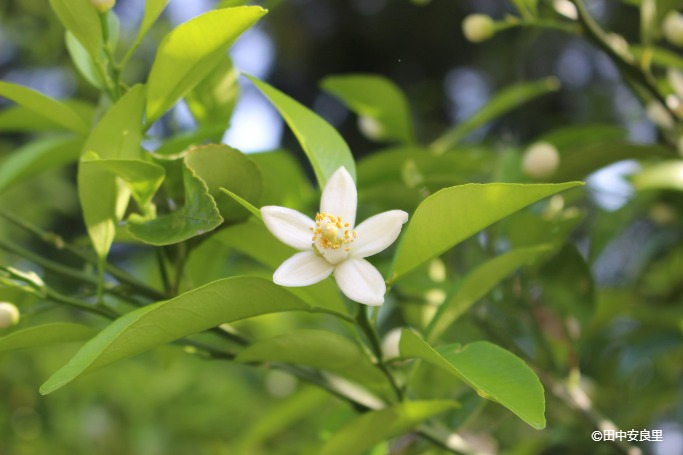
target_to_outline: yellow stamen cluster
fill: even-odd
[[[319,242],[319,246],[325,249],[338,249],[345,245],[345,251],[350,251],[350,245],[356,237],[356,230],[349,230],[350,225],[348,222],[344,222],[340,216],[336,217],[333,215],[322,212],[316,214],[315,221],[316,223],[315,228],[309,228],[314,234],[312,238],[312,242]]]

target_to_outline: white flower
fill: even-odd
[[[400,210],[387,211],[371,217],[355,227],[357,192],[353,179],[345,168],[341,166],[331,177],[322,192],[320,211],[313,220],[298,211],[283,207],[269,206],[261,208],[263,221],[272,234],[284,243],[301,251],[285,261],[274,273],[273,281],[281,286],[295,287],[312,285],[328,277],[333,271],[338,287],[351,300],[368,305],[382,305],[386,289],[384,279],[376,268],[364,259],[385,249],[397,239],[402,226],[408,219],[408,214]]]

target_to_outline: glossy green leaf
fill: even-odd
[[[223,194],[220,189],[225,188],[231,192],[253,205],[259,205],[263,187],[261,175],[257,167],[248,156],[235,149],[223,144],[210,145],[192,148],[185,157],[185,162],[207,186],[211,195],[216,202],[221,215],[226,221],[245,219],[249,214],[242,205]]]
[[[148,79],[147,119],[148,126],[159,118],[180,99],[189,92],[208,75],[220,63],[228,49],[241,34],[257,22],[267,11],[259,7],[253,6],[214,10],[199,16],[177,27],[166,36],[160,45]]]
[[[394,266],[394,276],[400,276],[430,259],[446,251],[455,245],[497,221],[525,207],[546,197],[583,184],[577,181],[561,184],[528,185],[495,183],[491,184],[468,184],[444,189],[430,196],[423,201],[412,216],[396,255]]]
[[[361,117],[373,119],[379,128],[378,139],[408,143],[415,143],[414,128],[408,102],[404,94],[399,87],[390,80],[381,76],[375,75],[353,74],[355,75],[341,75],[325,77],[321,84],[323,89],[339,98],[353,111]]]
[[[35,326],[20,330],[0,338],[0,352],[25,348],[40,347],[63,343],[88,340],[94,336],[98,331],[95,329],[81,324],[69,323],[51,323],[47,324]]]
[[[483,397],[497,402],[509,409],[534,428],[541,429],[545,427],[545,400],[543,387],[533,370],[523,361],[509,351],[487,342],[474,342],[463,347],[455,346],[444,346],[436,350],[428,344],[410,329],[404,329],[401,336],[400,349],[402,357],[420,359],[441,368],[459,378],[473,388]]]
[[[97,11],[90,0],[50,0],[50,4],[60,21],[68,31],[72,33],[89,53],[94,58],[98,58],[102,48],[103,38],[101,22]]]
[[[552,247],[545,245],[513,250],[496,257],[484,263],[466,275],[440,306],[425,333],[425,338],[430,341],[438,339],[443,332],[476,302],[487,294],[494,288],[506,277],[521,266],[533,263],[550,252]]]
[[[632,181],[637,190],[668,190],[683,191],[683,162],[680,160],[672,160],[659,163],[648,167],[633,176]]]
[[[471,132],[511,110],[516,108],[541,96],[558,90],[560,86],[559,81],[554,76],[537,81],[516,84],[500,91],[481,109],[466,120],[455,126],[431,144],[431,148],[435,151],[442,153],[454,147]]]
[[[213,70],[191,91],[185,97],[186,104],[196,121],[201,125],[223,125],[223,132],[228,128],[239,94],[239,87],[237,83],[237,72],[228,56],[224,56]],[[222,133],[214,140],[218,141],[222,138]]]
[[[363,385],[385,385],[387,380],[380,370],[374,365],[356,343],[345,337],[329,331],[308,329],[300,329],[275,337],[256,342],[246,348],[237,356],[236,361],[243,362],[282,362],[305,366],[330,372],[346,378]]]
[[[363,455],[366,451],[382,441],[397,437],[412,430],[421,423],[433,416],[458,407],[454,401],[409,401],[394,405],[380,410],[368,412],[358,417],[342,428],[329,439],[320,451],[320,455]]]
[[[114,238],[117,223],[122,219],[131,195],[125,184],[109,171],[91,161],[81,160],[78,172],[78,190],[86,226],[93,245],[99,257],[106,257]],[[89,136],[84,147],[84,157],[91,152],[104,160],[135,160],[141,156],[142,122],[144,109],[145,93],[144,85],[137,85],[129,90],[104,116]]]
[[[21,105],[15,105],[0,110],[0,131],[23,132],[63,131],[64,127],[58,123],[58,120],[52,119],[38,114],[33,110]],[[90,124],[94,116],[95,108],[92,104],[78,100],[62,100],[61,103],[65,105],[76,113],[82,119],[85,124]]]
[[[230,198],[239,205],[245,209],[255,217],[260,220],[262,220],[262,216],[259,209],[244,199],[229,190],[222,187],[218,189]]]
[[[185,205],[178,210],[152,219],[147,219],[136,214],[131,215],[127,221],[128,230],[133,237],[146,243],[159,246],[174,244],[205,233],[218,227],[223,221],[215,201],[209,193],[208,187],[196,174],[185,160],[183,168],[183,181],[185,196]]]
[[[54,138],[37,139],[18,149],[3,161],[0,167],[0,193],[29,178],[47,170],[60,167],[76,161],[80,155],[83,144],[83,139],[70,137],[52,137]]]
[[[247,76],[278,110],[287,123],[299,142],[313,168],[319,187],[323,188],[328,179],[339,167],[344,166],[354,179],[356,174],[354,161],[350,149],[339,133],[328,123],[315,113],[295,100],[264,82],[253,77]]]
[[[220,325],[260,315],[288,311],[307,311],[310,307],[283,288],[263,279],[251,277],[234,277],[216,281],[183,294],[173,299],[145,306],[120,317],[83,346],[71,360],[47,380],[40,390],[42,394],[48,394],[65,385],[84,373],[122,359],[130,357],[155,347]]]
[[[89,127],[77,113],[68,106],[41,93],[26,87],[8,82],[0,81],[0,95],[30,110],[35,116],[42,117],[68,130],[84,135],[88,133]]]

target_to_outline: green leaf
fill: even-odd
[[[327,371],[349,379],[362,385],[386,385],[387,379],[379,369],[374,365],[356,343],[341,335],[324,330],[300,329],[276,337],[258,341],[243,350],[235,359],[239,362],[264,362],[268,361],[290,363]]]
[[[88,126],[82,118],[72,109],[68,106],[43,94],[32,89],[8,82],[0,81],[0,95],[28,109],[38,117],[44,118],[68,130],[83,135],[87,134],[89,130]]]
[[[49,0],[54,11],[65,28],[72,33],[93,58],[97,59],[99,57],[103,42],[102,28],[98,12],[92,4],[90,0]]]
[[[454,401],[413,401],[405,402],[379,410],[367,412],[352,421],[332,436],[322,448],[319,455],[361,455],[374,446],[382,441],[396,437],[410,431],[424,421],[438,414],[457,407]]]
[[[128,230],[132,236],[143,242],[157,246],[174,244],[211,231],[220,225],[223,221],[215,201],[209,193],[208,187],[196,174],[185,159],[184,161],[183,172],[183,181],[185,196],[185,205],[177,211],[151,219],[147,219],[136,214],[132,214],[127,221]]]
[[[185,102],[196,121],[201,125],[221,125],[224,131],[228,128],[239,94],[239,87],[237,83],[237,72],[228,56],[224,56],[216,67],[189,93],[185,97]],[[215,141],[221,140],[222,134]]]
[[[234,193],[222,187],[218,189],[228,196],[245,209],[255,217],[260,220],[262,220],[262,216],[259,209],[244,199]]]
[[[472,305],[487,294],[507,276],[520,267],[534,262],[551,252],[552,247],[545,245],[516,249],[496,257],[486,262],[467,274],[451,293],[439,308],[426,331],[425,338],[429,341],[435,340]]]
[[[544,414],[545,406],[544,390],[536,374],[518,357],[504,349],[487,342],[474,342],[463,347],[445,346],[436,350],[423,340],[412,330],[404,329],[401,336],[400,349],[402,357],[411,357],[420,359],[441,368],[457,377],[476,390],[480,396],[497,402],[509,409],[534,428],[541,429],[545,427],[546,423]]]
[[[287,207],[294,207],[301,206],[304,201],[309,201],[313,197],[314,192],[309,179],[305,174],[301,164],[292,154],[284,150],[274,150],[276,151],[251,154],[250,157],[257,166],[263,178],[264,192],[262,198],[262,205],[277,205]]]
[[[683,191],[683,162],[680,160],[672,160],[659,163],[646,168],[642,171],[632,176],[632,182],[637,190],[668,190]]]
[[[48,379],[39,390],[43,394],[48,394],[60,388],[86,372],[135,355],[155,347],[220,325],[260,315],[288,311],[307,311],[310,307],[287,291],[269,281],[251,277],[234,277],[216,281],[183,294],[170,300],[160,302],[137,309],[120,317],[83,346],[70,361]]]
[[[414,128],[408,102],[404,94],[398,86],[385,77],[374,75],[356,74],[352,75],[345,75],[331,76],[324,79],[321,84],[322,89],[339,98],[353,111],[360,116],[373,119],[380,128],[379,139],[407,143],[415,143]]]
[[[130,196],[130,192],[123,181],[117,180],[117,177],[94,161],[81,160],[78,171],[78,190],[86,226],[95,250],[100,258],[106,257],[113,241],[117,223],[123,218]],[[137,85],[129,90],[105,115],[89,136],[84,147],[84,157],[93,151],[102,160],[136,160],[141,156],[142,122],[144,109],[145,93],[144,85]]]
[[[88,340],[94,336],[98,331],[95,329],[81,324],[69,323],[51,323],[27,328],[14,332],[4,337],[0,338],[0,352],[26,348],[39,347],[63,343]]]
[[[3,161],[0,167],[0,194],[13,186],[22,182],[29,178],[47,170],[60,167],[76,161],[80,154],[84,139],[69,137],[36,139],[12,153],[8,158]]]
[[[147,126],[151,125],[179,100],[189,92],[208,75],[223,58],[227,50],[241,34],[257,22],[267,11],[259,7],[251,6],[214,10],[199,16],[177,27],[164,38],[159,47],[149,75],[148,84],[147,115]]]
[[[84,157],[82,165],[87,166],[91,165],[100,167],[108,171],[114,177],[123,180],[127,185],[138,205],[143,208],[149,205],[151,200],[163,181],[165,174],[164,168],[158,165],[139,160],[101,160],[94,153],[87,157]]]
[[[247,76],[254,84],[270,101],[281,114],[298,140],[313,168],[319,187],[323,188],[329,178],[339,167],[344,166],[354,179],[356,174],[354,161],[350,149],[339,133],[328,123],[315,113],[290,97],[266,83],[251,76]]]
[[[156,21],[168,4],[169,0],[145,0],[145,7],[143,19],[137,34],[135,41],[135,43],[140,43],[149,30]]]
[[[67,31],[65,35],[65,43],[70,56],[80,74],[92,85],[97,88],[102,89],[105,85],[100,72],[97,67],[95,62],[87,50],[71,32]]]
[[[546,197],[576,186],[581,186],[582,182],[570,182],[562,184],[545,184],[529,185],[496,183],[488,184],[468,184],[444,189],[426,198],[418,207],[411,219],[398,249],[394,265],[394,276],[400,276],[430,259],[441,254],[460,242],[497,221],[525,207]]]
[[[471,132],[511,110],[545,94],[556,91],[561,87],[556,77],[549,77],[538,81],[519,83],[506,88],[497,93],[484,107],[466,120],[455,126],[431,144],[431,148],[437,152],[442,153],[453,148]]]
[[[257,167],[248,156],[222,143],[192,148],[185,157],[185,162],[207,186],[211,195],[216,202],[221,215],[227,221],[233,221],[245,219],[249,214],[241,204],[224,195],[220,189],[224,187],[252,205],[259,205],[262,192],[262,177]]]

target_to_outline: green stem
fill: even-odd
[[[99,259],[93,254],[89,254],[74,247],[67,243],[58,235],[54,233],[46,231],[33,224],[14,215],[0,210],[0,217],[23,229],[32,234],[44,242],[58,250],[68,252],[82,260],[92,264],[97,265]],[[105,268],[106,272],[123,284],[127,285],[142,296],[155,300],[161,300],[165,299],[164,294],[150,287],[125,271],[111,264],[106,263]]]
[[[376,358],[376,363],[378,367],[386,377],[395,393],[398,400],[403,401],[403,392],[396,382],[393,376],[384,361],[384,358],[380,340],[378,334],[373,325],[369,321],[366,309],[364,306],[359,304],[358,312],[356,317],[356,321],[368,340],[372,350]]]
[[[113,84],[113,101],[117,101],[120,97],[120,66],[116,63],[110,41],[109,25],[108,16],[108,12],[100,13],[99,16],[101,25],[103,41],[103,47],[109,66],[111,69],[111,77]]]
[[[610,58],[625,75],[633,79],[663,105],[672,116],[676,122],[680,122],[676,114],[668,106],[665,98],[659,91],[657,87],[657,83],[651,75],[642,71],[640,67],[627,60],[612,47],[608,42],[607,35],[598,24],[590,15],[585,6],[583,0],[570,0],[576,6],[580,23],[588,38],[609,56]]]

